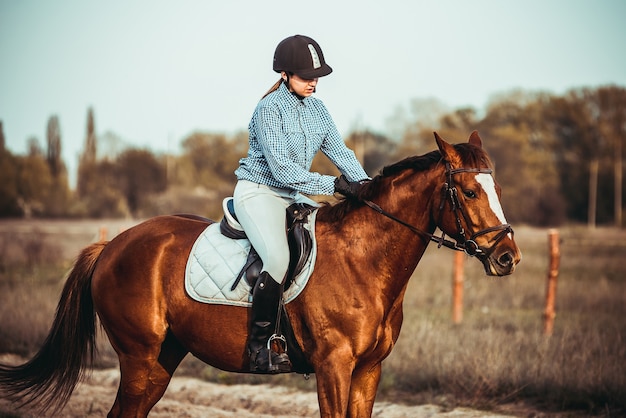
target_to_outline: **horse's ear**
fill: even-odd
[[[482,148],[482,141],[478,133],[478,131],[474,130],[470,135],[469,139],[469,143],[477,146]]]
[[[439,149],[442,155],[442,158],[453,166],[459,166],[461,161],[453,145],[450,144],[440,137],[437,132],[433,132]]]

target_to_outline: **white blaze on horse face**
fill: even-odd
[[[480,173],[475,176],[477,182],[480,184],[487,195],[490,206],[493,212],[502,224],[507,224],[496,190],[495,185],[493,178],[490,174]]]

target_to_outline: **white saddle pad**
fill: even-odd
[[[236,240],[225,237],[220,232],[219,223],[214,223],[207,227],[199,236],[193,246],[187,262],[185,276],[185,288],[190,297],[200,302],[207,303],[246,306],[250,305],[251,289],[244,276],[240,281],[235,289],[231,291],[232,286],[237,276],[245,264],[252,244],[246,239]],[[309,216],[309,221],[305,226],[309,231],[313,242],[311,254],[300,274],[295,278],[293,283],[285,293],[285,303],[294,300],[304,288],[314,268],[316,256],[316,242],[314,228],[316,211]]]

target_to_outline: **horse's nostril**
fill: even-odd
[[[509,252],[506,252],[498,258],[498,263],[502,266],[508,266],[512,264],[513,258]]]

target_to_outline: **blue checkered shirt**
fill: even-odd
[[[275,187],[291,189],[310,195],[333,195],[335,176],[325,175],[309,171],[314,157],[320,149],[350,181],[359,181],[368,177],[352,151],[345,144],[323,102],[315,97],[308,97],[301,100],[294,96],[283,82],[277,90],[264,98],[258,103],[249,125],[249,148],[247,156],[241,159],[235,173],[238,179],[246,180]]]

